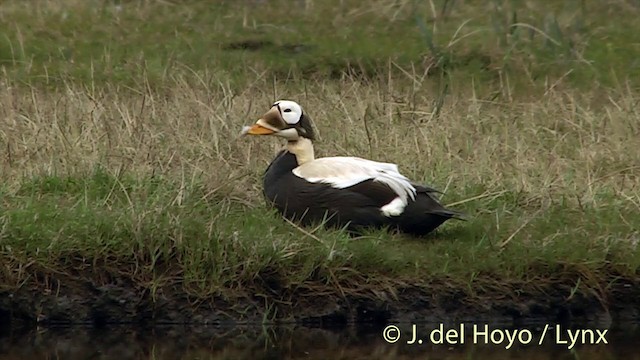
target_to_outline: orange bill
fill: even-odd
[[[253,126],[249,126],[244,129],[243,132],[244,134],[257,135],[267,135],[275,133],[273,130],[264,127],[258,124],[254,124]]]

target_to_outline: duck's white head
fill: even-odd
[[[241,133],[244,135],[274,135],[282,137],[290,141],[296,141],[302,138],[313,140],[315,136],[311,121],[298,103],[288,100],[280,100],[275,102],[267,112],[257,120],[255,124],[251,126],[245,126]]]

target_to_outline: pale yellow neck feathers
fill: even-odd
[[[292,141],[288,142],[286,147],[288,151],[295,155],[297,160],[298,164],[301,165],[307,162],[314,160],[314,149],[311,140],[305,138],[301,138],[296,141]]]

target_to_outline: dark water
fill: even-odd
[[[383,327],[370,327],[335,330],[298,327],[276,327],[244,326],[231,328],[217,327],[158,327],[151,329],[137,329],[125,326],[114,326],[98,330],[80,327],[38,329],[31,331],[4,329],[0,334],[0,360],[43,359],[112,359],[116,360],[135,359],[376,359],[529,359],[640,359],[640,327],[632,325],[610,328],[601,339],[593,328],[584,327],[578,342],[573,349],[568,349],[570,342],[567,334],[556,337],[553,323],[548,329],[542,345],[538,344],[543,328],[520,328],[520,339],[529,345],[519,344],[517,340],[508,350],[507,333],[501,332],[505,340],[500,345],[484,344],[483,326],[478,327],[474,345],[474,331],[471,323],[464,328],[465,342],[460,345],[456,332],[460,332],[460,325],[442,326],[445,337],[448,329],[455,328],[449,335],[450,344],[432,344],[430,334],[434,341],[439,341],[438,332],[432,333],[433,329],[439,329],[439,324],[421,325],[415,327],[424,343],[406,344],[411,340],[413,328],[409,325],[400,325],[401,337],[396,343],[390,344],[383,339]],[[515,330],[496,326],[487,328],[490,342],[493,329]],[[499,341],[501,336],[499,331],[493,334],[495,341]],[[393,336],[395,330],[391,330],[389,335]],[[557,344],[564,341],[568,344]]]

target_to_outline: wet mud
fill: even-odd
[[[86,324],[98,327],[110,324],[135,324],[144,325],[175,324],[234,325],[252,323],[291,323],[315,327],[342,327],[356,323],[383,324],[403,322],[489,321],[515,325],[542,323],[590,323],[605,324],[616,321],[640,321],[640,287],[638,282],[616,278],[608,280],[607,287],[594,287],[576,291],[575,281],[546,281],[542,284],[534,283],[501,284],[492,289],[488,283],[474,290],[455,287],[445,282],[433,283],[428,286],[409,286],[389,288],[370,288],[361,292],[325,289],[321,292],[308,290],[292,291],[241,297],[217,296],[205,299],[187,296],[179,287],[156,290],[153,294],[148,290],[123,281],[109,284],[97,284],[86,280],[69,278],[62,281],[23,285],[18,290],[0,290],[0,324],[24,327],[75,324]]]

